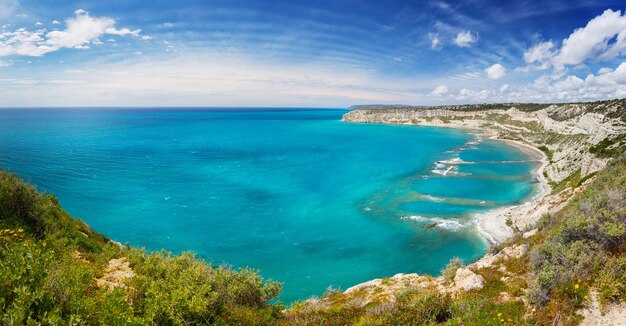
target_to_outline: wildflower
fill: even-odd
[[[21,228],[19,228],[17,232],[19,233],[23,232],[23,229]]]
[[[579,284],[575,284],[574,288],[577,289],[579,288]]]
[[[589,297],[590,296],[586,295],[584,297],[585,300],[589,299]]]
[[[42,245],[44,247],[46,247],[47,244],[45,243],[47,242],[43,242]]]

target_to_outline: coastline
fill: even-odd
[[[540,163],[533,170],[538,183],[538,192],[531,198],[522,204],[502,207],[476,214],[475,221],[476,230],[488,243],[497,244],[505,242],[514,235],[515,230],[526,231],[533,228],[541,216],[553,210],[552,201],[547,199],[551,189],[545,176],[544,171],[549,162],[545,153],[531,144],[524,141],[501,138],[496,130],[483,128],[478,125],[446,124],[422,121],[415,123],[397,121],[389,122],[375,122],[341,120],[345,122],[356,123],[374,123],[445,128],[461,130],[473,135],[501,141],[524,152],[531,160],[535,160]],[[510,218],[512,226],[506,225]]]
[[[531,199],[521,204],[498,208],[482,213],[476,214],[476,226],[478,231],[491,243],[501,243],[506,241],[513,235],[515,230],[511,227],[524,231],[529,228],[533,227],[541,216],[550,210],[548,206],[544,204],[544,200],[550,192],[550,187],[543,173],[548,163],[547,156],[539,149],[527,143],[515,140],[507,139],[503,139],[493,135],[490,139],[496,139],[505,142],[509,145],[518,148],[531,158],[536,158],[539,163],[534,169],[534,173],[538,183],[538,191]],[[507,226],[507,220],[511,220],[512,226]]]

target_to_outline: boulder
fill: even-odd
[[[484,280],[482,276],[478,275],[467,268],[459,268],[456,272],[454,279],[454,283],[455,287],[462,290],[467,291],[484,288]]]

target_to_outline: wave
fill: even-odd
[[[479,136],[476,137],[466,143],[466,145],[476,145],[480,144],[483,140],[483,138]]]
[[[442,202],[446,199],[438,197],[426,194],[427,195],[422,195],[422,198],[429,201],[436,202]]]
[[[431,172],[440,175],[445,176],[449,174],[457,174],[458,172],[458,167],[454,165],[448,165],[443,162],[436,162],[435,165],[434,169],[431,170]]]
[[[429,224],[429,227],[436,227],[446,229],[452,231],[457,231],[467,227],[467,225],[455,220],[446,219],[440,218],[430,218],[417,215],[411,215],[407,216],[404,216],[400,219],[407,220],[411,220],[420,223],[425,224]]]

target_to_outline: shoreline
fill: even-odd
[[[538,193],[528,200],[518,205],[514,205],[496,208],[483,213],[474,214],[476,230],[487,243],[493,244],[497,244],[505,242],[513,236],[515,230],[506,224],[509,217],[513,226],[521,231],[534,228],[535,224],[543,214],[551,211],[550,205],[545,205],[544,200],[549,195],[551,187],[543,174],[545,169],[549,162],[545,153],[531,144],[522,141],[503,138],[500,137],[497,131],[490,129],[477,128],[479,126],[456,125],[444,125],[437,123],[376,122],[368,122],[350,121],[342,119],[341,121],[352,123],[362,123],[392,125],[402,125],[444,128],[461,130],[473,135],[504,142],[511,146],[519,149],[531,158],[536,160],[540,163],[534,170],[535,177],[539,184],[539,188]]]
[[[488,129],[481,129],[465,126],[443,126],[435,124],[423,124],[403,123],[400,125],[405,125],[446,128],[461,130],[473,135],[495,140],[501,141],[520,150],[529,157],[530,161],[536,161],[540,163],[532,170],[538,183],[538,192],[528,200],[520,204],[496,208],[482,213],[476,213],[474,222],[477,231],[484,239],[488,244],[499,244],[505,242],[513,236],[515,231],[512,227],[507,225],[507,220],[511,220],[513,226],[522,231],[530,227],[534,227],[539,218],[545,213],[549,211],[550,207],[543,205],[543,200],[547,197],[550,192],[551,188],[546,178],[543,173],[549,162],[545,153],[531,144],[518,140],[501,138],[496,131]]]
[[[527,228],[535,226],[537,220],[550,209],[542,204],[543,200],[550,192],[550,187],[543,173],[548,163],[547,156],[542,151],[535,147],[522,141],[500,138],[494,135],[489,138],[502,141],[513,147],[518,148],[531,158],[536,158],[539,163],[535,168],[533,172],[538,183],[538,191],[533,197],[521,204],[497,208],[483,213],[476,214],[476,227],[479,233],[491,243],[496,244],[504,242],[513,236],[515,230],[506,223],[510,219],[513,227],[523,231]]]

